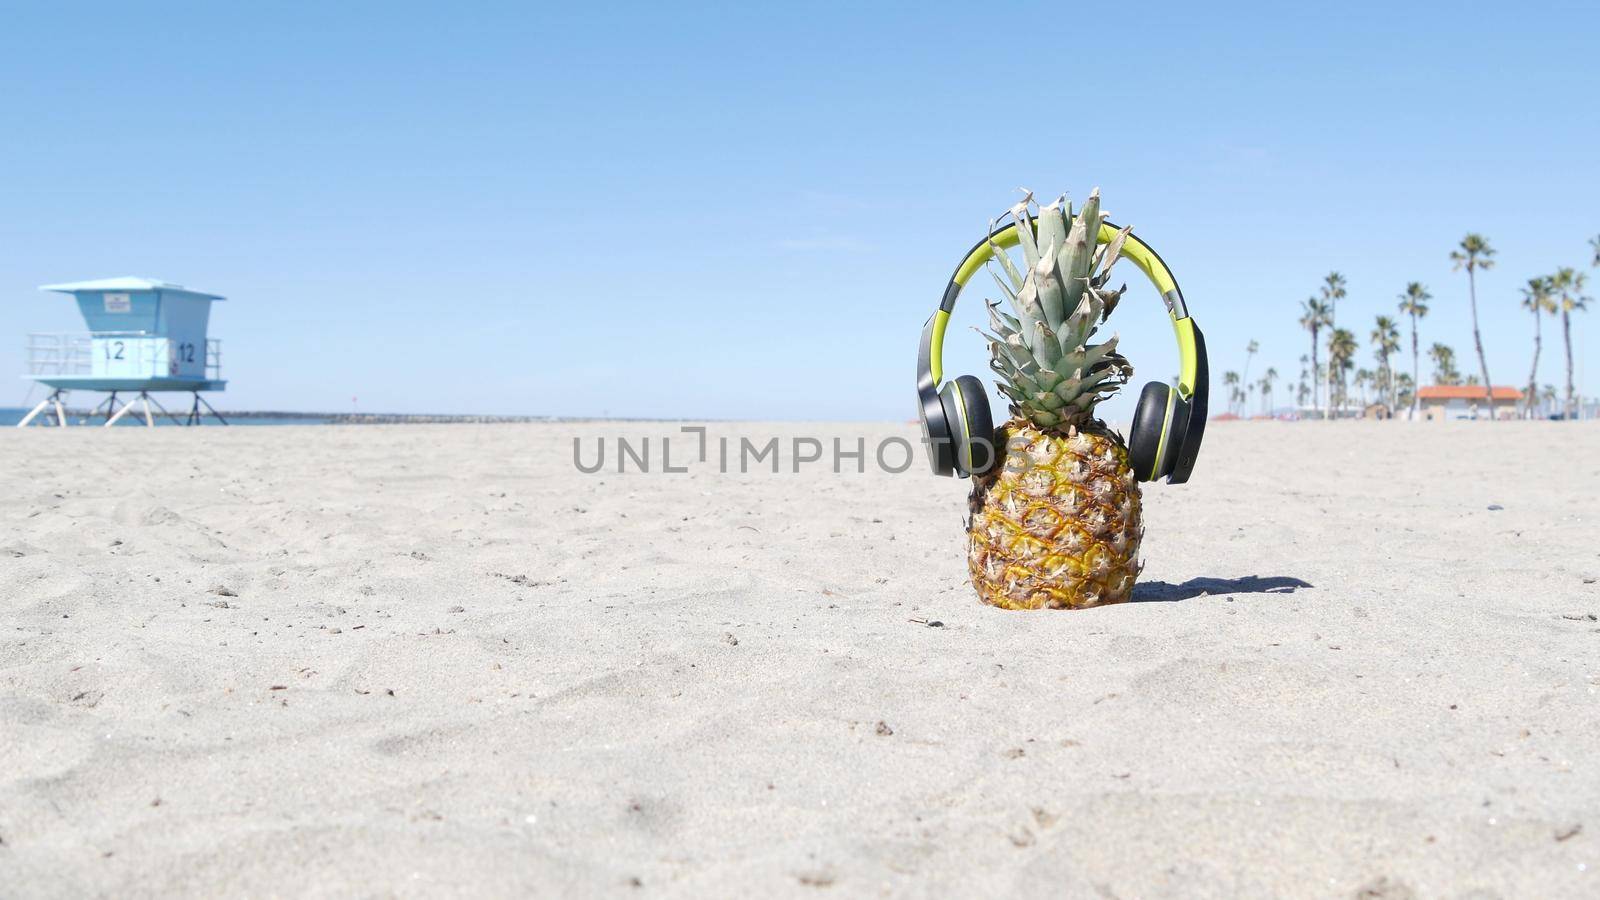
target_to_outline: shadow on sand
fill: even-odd
[[[1258,593],[1283,594],[1314,586],[1298,578],[1282,576],[1248,576],[1239,579],[1197,578],[1191,579],[1181,584],[1174,584],[1158,581],[1137,583],[1131,602],[1175,602],[1201,596]]]

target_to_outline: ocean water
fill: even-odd
[[[235,415],[224,411],[223,415],[230,425],[245,426],[278,425],[313,425],[334,424],[334,418],[323,415],[271,414],[267,415]],[[15,426],[28,412],[29,408],[0,407],[0,427]],[[86,423],[83,419],[83,411],[68,410],[68,424],[74,426],[85,424],[100,426],[106,421],[103,414]],[[139,410],[133,410],[123,417],[115,427],[146,427]],[[156,426],[173,427],[175,423],[163,416],[157,410],[152,410]],[[187,407],[181,410],[169,407],[170,411],[182,422],[187,415]],[[216,419],[208,415],[203,423],[206,428],[219,425]],[[37,427],[46,414],[42,412],[31,425]],[[50,415],[52,425],[54,420],[52,411]]]

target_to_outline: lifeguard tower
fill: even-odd
[[[30,378],[52,390],[18,425],[24,427],[49,409],[60,427],[68,423],[62,398],[72,389],[108,393],[89,415],[92,419],[104,411],[105,426],[114,425],[139,403],[145,425],[154,425],[152,405],[176,424],[199,425],[203,417],[202,407],[224,425],[226,421],[202,398],[201,392],[225,390],[226,382],[220,378],[220,342],[206,336],[211,303],[226,298],[154,279],[125,277],[41,286],[40,290],[72,294],[87,325],[88,333],[29,334],[26,352]],[[150,395],[161,392],[188,392],[193,395],[189,413],[182,422]],[[119,394],[133,395],[119,407]]]

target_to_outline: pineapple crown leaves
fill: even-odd
[[[1024,263],[1020,269],[1002,249],[992,242],[994,268],[989,269],[1015,315],[1007,315],[996,301],[988,304],[991,332],[981,332],[991,347],[991,369],[1001,376],[999,390],[1013,402],[1015,410],[1040,427],[1076,425],[1091,419],[1095,405],[1113,395],[1133,374],[1128,360],[1116,351],[1116,335],[1098,344],[1089,343],[1121,298],[1126,286],[1107,290],[1111,270],[1131,229],[1123,228],[1106,245],[1096,245],[1103,217],[1097,188],[1075,217],[1064,196],[1030,214],[1034,204],[1031,191],[1005,214],[1015,220]]]

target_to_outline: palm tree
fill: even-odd
[[[1357,349],[1357,343],[1354,334],[1346,329],[1334,328],[1330,334],[1329,360],[1330,382],[1333,378],[1331,373],[1337,370],[1338,376],[1337,385],[1339,389],[1338,398],[1342,406],[1346,399],[1346,372],[1353,367],[1353,359]],[[1330,411],[1332,405],[1330,396]]]
[[[1396,322],[1390,317],[1381,315],[1376,317],[1374,328],[1370,335],[1380,366],[1380,400],[1388,405],[1392,411],[1396,405],[1393,394],[1393,374],[1390,362],[1390,356],[1399,349],[1399,332]]]
[[[1272,409],[1272,395],[1274,382],[1279,378],[1279,374],[1275,368],[1269,367],[1259,383],[1262,391],[1264,402],[1264,411],[1267,415],[1271,415]]]
[[[1554,385],[1547,384],[1543,386],[1540,395],[1544,409],[1548,412],[1554,410],[1558,395],[1557,391]]]
[[[1430,359],[1434,362],[1435,370],[1433,376],[1436,384],[1449,386],[1460,384],[1461,379],[1454,362],[1454,352],[1452,348],[1441,343],[1434,343],[1429,351]]]
[[[1226,371],[1223,376],[1223,382],[1229,389],[1229,411],[1232,412],[1234,408],[1234,404],[1237,398],[1237,386],[1240,380],[1238,372]]]
[[[1336,309],[1338,301],[1346,296],[1346,281],[1340,272],[1334,271],[1325,276],[1324,283],[1320,289],[1322,297],[1328,308],[1328,317],[1327,324],[1331,330],[1336,327]],[[1330,365],[1327,376],[1329,394],[1331,399],[1334,367]],[[1333,355],[1330,347],[1330,361]],[[1332,336],[1330,331],[1330,342]]]
[[[1361,399],[1361,405],[1364,409],[1368,404],[1367,392],[1366,390],[1369,385],[1375,384],[1374,373],[1367,369],[1363,368],[1358,368],[1355,372],[1353,380],[1353,386],[1360,391]]]
[[[1302,327],[1307,329],[1311,336],[1311,364],[1312,400],[1314,405],[1321,407],[1320,384],[1318,377],[1321,367],[1319,360],[1319,332],[1322,327],[1332,324],[1331,310],[1326,303],[1312,296],[1302,303],[1302,316],[1299,321]]]
[[[1409,406],[1415,409],[1416,399],[1416,385],[1413,376],[1407,373],[1401,372],[1395,375],[1396,385],[1396,406]]]
[[[1241,375],[1241,381],[1247,394],[1247,404],[1249,395],[1253,394],[1254,388],[1254,383],[1250,382],[1248,375],[1251,362],[1259,348],[1259,344],[1255,339],[1251,339],[1248,343],[1247,348],[1247,359]]]
[[[1414,383],[1420,381],[1418,331],[1418,319],[1425,317],[1429,309],[1427,303],[1432,297],[1421,282],[1409,282],[1404,293],[1400,297],[1399,311],[1410,317],[1413,357],[1413,369],[1412,378]],[[1413,420],[1418,417],[1418,401],[1414,391],[1411,406]]]
[[[1488,371],[1478,323],[1475,290],[1475,272],[1480,269],[1487,270],[1493,267],[1494,250],[1483,235],[1469,232],[1461,241],[1458,249],[1451,252],[1450,257],[1456,270],[1465,268],[1469,277],[1469,289],[1475,346],[1480,363],[1486,403],[1490,411],[1489,419],[1493,420],[1492,383]]]
[[[1570,331],[1570,313],[1585,310],[1592,298],[1582,294],[1586,284],[1586,276],[1569,267],[1562,267],[1551,279],[1552,292],[1556,295],[1563,328],[1563,335],[1566,354],[1566,395],[1563,410],[1567,418],[1573,418],[1576,411],[1576,403],[1573,376],[1573,360]]]
[[[1526,286],[1521,289],[1523,295],[1522,306],[1533,313],[1535,324],[1535,347],[1526,396],[1526,413],[1529,418],[1533,418],[1537,396],[1537,374],[1542,342],[1541,321],[1543,314],[1555,314],[1556,306],[1550,277],[1536,277],[1528,280]]]

